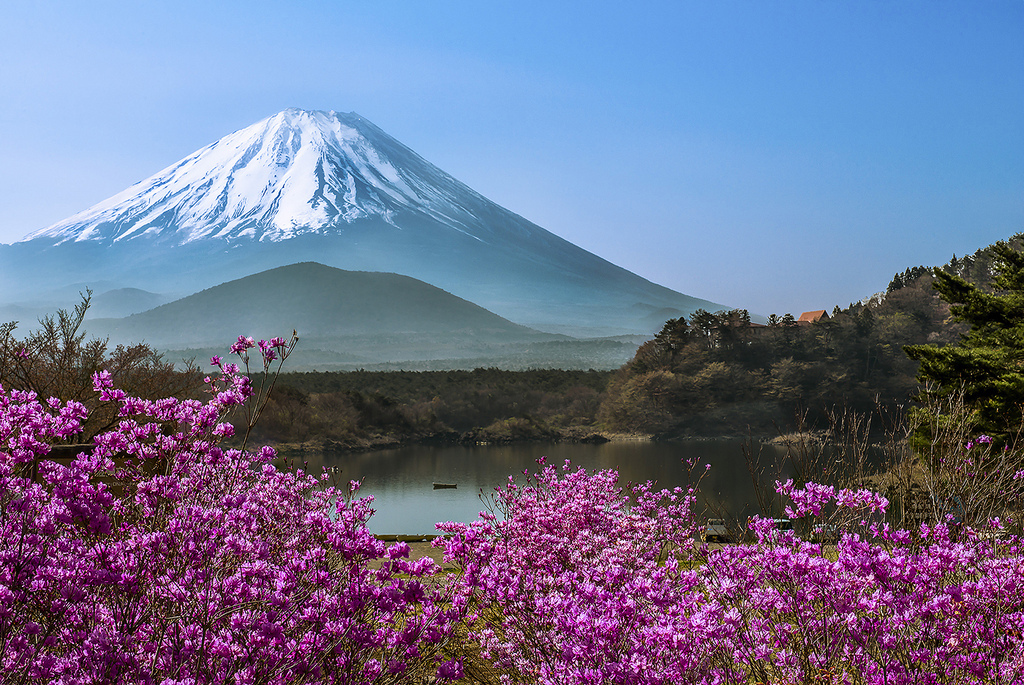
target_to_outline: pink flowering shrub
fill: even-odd
[[[326,477],[274,469],[270,447],[251,453],[218,446],[234,429],[222,420],[232,408],[243,407],[254,391],[237,366],[214,358],[222,373],[207,379],[211,400],[140,400],[113,387],[108,373],[96,373],[93,382],[103,401],[118,404],[120,417],[116,429],[95,436],[95,448],[66,467],[44,460],[52,442],[76,436],[87,413],[81,403],[42,402],[32,393],[0,389],[0,664],[4,682],[105,683],[402,683],[418,668],[448,679],[459,677],[459,663],[443,662],[438,654],[459,617],[431,560],[409,561],[407,544],[387,546],[367,532],[371,500],[353,498],[357,484],[338,490],[325,483]],[[265,370],[274,357],[286,356],[292,343],[277,339],[260,344]],[[256,344],[242,337],[232,350],[242,354]]]
[[[548,465],[520,486],[510,479],[507,487],[496,494],[496,510],[470,524],[444,523],[437,526],[450,537],[443,539],[446,561],[455,562],[463,572],[463,598],[470,603],[473,635],[509,682],[536,683],[673,682],[698,669],[700,657],[690,646],[717,629],[700,604],[699,577],[671,556],[664,561],[663,548],[691,549],[695,529],[690,512],[695,493],[681,490],[653,492],[649,484],[638,486],[629,493],[619,490],[614,470],[588,474],[584,469],[570,470],[567,462],[562,471]]]
[[[847,530],[835,548],[804,542],[791,531],[776,531],[771,518],[752,521],[757,543],[714,548],[692,544],[692,491],[654,493],[645,485],[632,497],[617,487],[615,472],[588,473],[566,467],[561,474],[547,466],[521,487],[512,482],[496,495],[500,517],[486,513],[473,524],[438,524],[450,537],[444,540],[445,558],[463,569],[462,595],[472,608],[472,634],[510,683],[830,683],[888,685],[936,683],[1024,683],[1024,558],[1018,539],[996,539],[970,531],[955,541],[944,524],[915,531],[892,530],[878,520],[888,503],[870,490],[841,490],[813,484],[796,489],[791,481],[777,487],[791,502],[789,516],[814,516],[826,511]],[[659,562],[659,552],[667,542],[674,553]]]
[[[757,682],[829,682],[885,684],[924,683],[1018,683],[1024,676],[1024,561],[1018,541],[1007,540],[997,546],[991,538],[971,532],[954,542],[945,523],[915,531],[894,530],[869,518],[887,507],[885,499],[869,491],[834,490],[813,484],[797,490],[790,481],[777,488],[793,500],[789,515],[808,514],[827,504],[846,511],[848,526],[862,531],[844,533],[834,551],[799,539],[789,531],[772,535],[770,522],[754,521],[758,544],[707,551],[702,573],[708,597],[738,618],[726,642],[740,671]]]

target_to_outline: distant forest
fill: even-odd
[[[597,415],[613,371],[550,370],[508,371],[490,368],[470,371],[397,371],[311,372],[282,374],[254,434],[260,440],[278,443],[311,443],[310,447],[345,448],[372,447],[418,440],[453,442],[502,442],[532,440],[587,439],[596,429]]]
[[[870,415],[879,410],[899,414],[918,394],[917,365],[902,350],[907,345],[926,343],[944,345],[958,340],[963,330],[949,321],[949,307],[932,291],[932,270],[920,265],[896,274],[884,292],[806,324],[789,315],[771,315],[767,326],[752,324],[746,310],[711,313],[700,309],[688,318],[669,320],[658,334],[641,346],[632,360],[617,371],[587,371],[478,369],[474,371],[283,373],[255,436],[263,441],[348,449],[414,441],[493,442],[529,440],[595,440],[600,433],[641,433],[663,438],[752,434],[759,437],[792,430],[802,421],[812,427],[827,421],[829,414],[846,409]],[[940,267],[972,282],[986,285],[991,271],[991,251],[986,248]],[[1024,234],[1008,241],[1019,250],[1024,244]]]

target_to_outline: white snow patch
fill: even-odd
[[[332,230],[338,221],[347,222],[377,215],[392,225],[395,213],[404,210],[421,211],[470,236],[465,220],[473,218],[463,199],[482,200],[477,194],[409,152],[416,163],[399,169],[383,150],[400,145],[388,138],[381,147],[373,141],[382,135],[371,127],[363,127],[358,116],[287,110],[227,136],[104,201],[47,228],[30,234],[25,239],[122,241],[167,230],[175,230],[181,243],[208,238],[282,240],[313,231]],[[174,217],[169,227],[156,222],[159,216]],[[318,177],[317,168],[322,168],[323,179]]]

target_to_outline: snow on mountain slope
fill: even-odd
[[[548,331],[584,335],[650,334],[661,328],[657,319],[687,315],[700,307],[713,312],[726,307],[664,288],[578,247],[480,195],[437,168],[358,114],[289,109],[227,136],[107,200],[10,245],[0,245],[0,301],[17,302],[35,298],[36,293],[73,284],[106,282],[105,289],[132,288],[179,297],[263,270],[310,261],[350,271],[392,272],[420,279],[518,323]]]
[[[278,241],[304,234],[337,232],[355,220],[377,216],[392,224],[394,213],[404,210],[420,212],[469,235],[474,208],[462,204],[468,196],[472,205],[487,200],[405,148],[357,114],[289,109],[227,136],[107,200],[25,238],[31,240],[120,242],[142,236],[159,237],[179,245],[203,239]],[[403,159],[396,163],[388,152],[397,152]]]

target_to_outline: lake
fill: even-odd
[[[589,470],[618,469],[621,484],[653,480],[661,487],[687,486],[690,482],[685,461],[694,460],[694,476],[704,472],[704,464],[712,465],[700,485],[705,500],[718,509],[725,508],[730,516],[742,518],[759,511],[741,440],[722,439],[666,443],[635,441],[588,444],[559,443],[545,444],[413,446],[356,453],[329,453],[305,456],[310,471],[316,473],[324,466],[338,468],[340,481],[362,480],[361,495],[374,495],[375,514],[368,526],[376,534],[434,534],[437,521],[473,521],[484,507],[481,497],[504,485],[509,475],[522,476],[524,469],[536,470],[538,457],[546,457],[549,463],[560,466],[566,459]],[[786,451],[779,446],[755,444],[763,463],[776,464]],[[433,482],[456,483],[458,488],[433,490]]]

